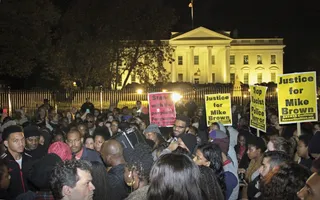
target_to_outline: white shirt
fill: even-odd
[[[15,161],[19,164],[21,170],[22,168],[22,157],[18,160]]]

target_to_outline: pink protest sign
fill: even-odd
[[[148,94],[149,108],[149,114],[150,124],[156,124],[160,127],[172,127],[175,122],[176,116],[175,104],[172,98],[172,93],[168,92],[160,92],[158,93],[150,93]]]

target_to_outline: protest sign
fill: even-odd
[[[172,98],[173,93],[167,92],[161,92],[157,93],[149,93],[148,95],[149,109],[149,114],[150,124],[156,124],[160,127],[168,127],[172,126],[175,122],[176,116],[175,104]]]
[[[250,126],[259,130],[266,132],[266,118],[265,99],[266,95],[267,87],[253,85],[251,86],[250,87]]]
[[[317,121],[318,120],[317,105],[316,77],[316,72],[304,72],[302,73],[296,73],[279,75],[277,78],[278,88],[278,103],[279,123],[282,124]]]
[[[219,122],[223,124],[224,125],[232,125],[231,103],[231,99],[230,94],[212,94],[208,95],[205,95],[206,114],[207,118],[207,125],[209,126],[214,122]]]

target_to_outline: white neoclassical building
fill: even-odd
[[[225,83],[234,82],[237,77],[242,83],[251,84],[276,81],[276,76],[283,73],[283,55],[285,46],[282,38],[253,38],[249,39],[231,38],[230,32],[216,32],[203,27],[199,27],[188,32],[184,33],[173,32],[168,42],[175,50],[173,54],[175,61],[171,63],[167,62],[163,64],[167,70],[171,75],[171,82],[188,82],[204,84],[205,83]],[[129,80],[129,82],[140,82],[133,76],[135,80]]]

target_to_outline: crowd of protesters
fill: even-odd
[[[80,109],[73,108],[63,113],[57,113],[46,99],[38,109],[36,117],[26,116],[23,107],[12,116],[8,116],[8,112],[2,112],[0,130],[1,134],[0,157],[0,199],[29,199],[44,200],[49,199],[92,200],[227,200],[249,199],[266,200],[288,200],[301,199],[320,200],[320,123],[303,123],[299,134],[296,124],[280,126],[276,109],[268,105],[267,114],[267,131],[259,134],[249,126],[249,107],[232,106],[233,126],[225,126],[218,121],[207,125],[205,108],[197,105],[192,101],[184,102],[180,101],[176,105],[177,116],[173,127],[161,127],[149,123],[148,109],[142,106],[141,101],[137,101],[134,108],[114,108],[101,112],[87,99]],[[134,134],[143,138],[131,149],[118,139],[129,130],[133,130]]]

